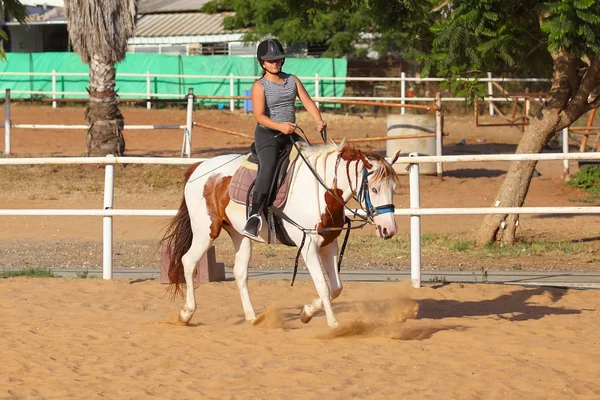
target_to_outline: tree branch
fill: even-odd
[[[600,72],[600,52],[592,60],[590,65],[584,75],[577,91],[572,98],[565,112],[570,113],[574,111],[578,108],[587,106],[589,95],[595,87],[597,78]]]
[[[437,12],[441,10],[444,7],[449,4],[450,0],[445,0],[440,4],[435,7],[430,11],[435,12]]]
[[[548,93],[548,99],[547,108],[556,108],[563,110],[568,101],[571,96],[570,79],[570,70],[572,69],[571,65],[574,61],[562,50],[550,53],[554,61],[552,85]]]
[[[600,95],[598,95],[593,101],[588,103],[587,109],[586,112],[596,108],[600,107]]]

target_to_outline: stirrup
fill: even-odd
[[[261,216],[257,214],[253,214],[247,219],[246,224],[246,225],[242,231],[242,233],[249,237],[254,238],[258,237],[258,234],[262,228],[262,218]],[[247,228],[248,222],[253,218],[258,218],[258,224],[257,228],[255,232],[251,232],[245,229]]]

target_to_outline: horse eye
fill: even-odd
[[[376,193],[378,192],[376,188],[371,188],[371,190],[374,194],[378,194]]]

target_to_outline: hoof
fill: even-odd
[[[265,314],[260,314],[259,316],[254,318],[255,319],[247,319],[247,321],[248,321],[254,326],[260,325],[265,319]]]
[[[185,325],[187,325],[191,319],[191,318],[193,314],[188,312],[184,310],[182,310],[179,315],[178,320],[179,323]]]
[[[304,312],[304,305],[301,310],[300,317],[301,322],[305,323],[305,324],[311,321],[312,318],[313,317]]]

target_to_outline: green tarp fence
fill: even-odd
[[[158,74],[218,76],[258,76],[262,70],[254,58],[231,56],[182,56],[155,54],[128,54],[124,60],[117,65],[117,73]],[[76,53],[8,53],[6,60],[0,61],[0,72],[42,72],[51,73],[53,69],[58,73],[89,73],[89,67],[82,62]],[[177,98],[169,95],[186,95],[190,86],[196,95],[230,96],[230,79],[200,78],[181,77],[177,78],[151,77],[151,92],[160,94],[162,98]],[[310,95],[315,96],[315,78],[309,78],[318,74],[319,78],[338,77],[345,78],[347,73],[347,60],[328,58],[311,59],[289,58],[285,60],[284,71],[303,78],[303,84]],[[52,92],[52,76],[0,75],[0,97],[4,98],[4,92],[8,87],[12,91],[29,91]],[[130,77],[117,75],[116,87],[122,98],[145,98],[147,91],[147,80],[146,76]],[[88,85],[88,76],[66,76],[58,75],[56,81],[56,90],[62,92],[85,92]],[[319,80],[319,95],[325,97],[342,96],[345,89],[345,81]],[[251,89],[254,79],[234,79],[234,95],[241,96]],[[11,98],[51,97],[51,95],[18,93],[12,93]],[[229,104],[229,100],[197,100],[203,104]],[[64,94],[56,98],[84,98],[88,95]],[[239,100],[236,105],[241,108],[243,101]],[[136,93],[139,95],[127,95],[127,93]]]

